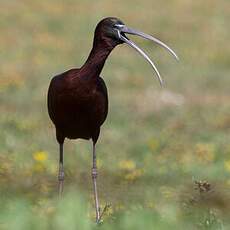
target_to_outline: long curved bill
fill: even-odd
[[[130,28],[128,28],[128,27],[124,25],[125,26],[120,27],[120,32],[121,32],[125,33],[139,36],[148,40],[154,41],[155,42],[166,49],[168,51],[177,59],[175,60],[179,60],[179,59],[175,52],[168,46],[164,43],[158,39],[150,35],[144,33],[140,31]]]
[[[128,28],[127,26],[123,25],[117,25],[118,30],[118,35],[120,39],[121,40],[126,43],[133,48],[143,56],[150,64],[156,73],[159,81],[160,81],[161,86],[163,85],[163,81],[158,70],[157,69],[155,65],[144,51],[140,48],[132,41],[127,38],[120,33],[125,33],[139,36],[145,38],[145,39],[153,41],[165,48],[165,49],[171,53],[176,60],[180,60],[179,59],[175,52],[169,47],[164,43],[158,39],[152,36],[136,30],[134,29]]]
[[[129,45],[141,54],[150,64],[156,73],[162,87],[163,85],[163,81],[159,72],[155,65],[144,51],[139,48],[133,41],[129,40],[123,36],[121,35],[120,34],[120,39]]]

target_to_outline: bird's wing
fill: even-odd
[[[100,76],[98,79],[98,84],[99,88],[105,99],[105,110],[103,119],[102,123],[104,122],[107,116],[108,112],[108,93],[106,85],[104,81]]]

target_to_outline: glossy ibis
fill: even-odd
[[[92,139],[93,146],[92,155],[93,160],[92,169],[92,175],[94,194],[96,213],[96,222],[99,222],[100,218],[100,212],[97,191],[96,180],[97,176],[96,157],[95,146],[100,133],[100,127],[105,120],[108,112],[108,99],[106,86],[103,80],[100,76],[101,71],[108,56],[113,49],[118,45],[123,43],[127,44],[139,52],[151,65],[155,71],[160,83],[163,84],[162,78],[154,64],[143,50],[142,50],[126,36],[127,34],[136,35],[155,42],[165,48],[178,60],[177,56],[172,49],[159,40],[142,32],[129,28],[120,20],[111,16],[100,21],[96,27],[94,37],[93,46],[88,58],[81,68],[71,69],[54,77],[51,81],[48,92],[48,109],[49,115],[55,126],[56,130],[56,137],[60,147],[60,151],[59,172],[58,176],[59,184],[59,194],[62,194],[64,177],[63,158],[63,146],[65,138],[74,139],[80,138],[85,139]]]

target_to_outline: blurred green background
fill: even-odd
[[[179,64],[163,49],[143,39],[132,37],[135,42],[146,51],[156,63],[166,83],[164,88],[160,87],[150,66],[134,51],[125,45],[117,47],[110,56],[103,70],[102,75],[108,87],[110,103],[108,118],[103,126],[97,148],[99,174],[98,181],[101,206],[112,204],[105,212],[101,229],[170,229],[229,229],[230,197],[230,96],[229,88],[230,58],[229,36],[230,6],[229,0],[194,1],[190,0],[154,1],[147,0],[107,1],[77,1],[69,0],[63,1],[1,0],[0,15],[0,196],[0,229],[95,229],[91,176],[91,142],[81,140],[65,142],[65,166],[66,176],[64,198],[60,201],[57,197],[58,146],[56,142],[54,128],[47,114],[46,97],[48,86],[52,76],[73,67],[78,67],[83,64],[92,46],[93,32],[98,21],[107,16],[117,16],[129,26],[153,35],[164,41],[176,51],[180,59]]]

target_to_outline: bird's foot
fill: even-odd
[[[97,220],[97,224],[102,224],[103,223],[103,219],[102,218],[107,212],[111,206],[111,204],[106,204],[103,209],[102,212],[98,212],[100,213],[99,219]]]

